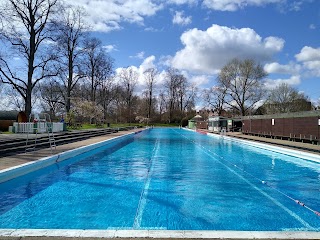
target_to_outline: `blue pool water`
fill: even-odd
[[[182,230],[236,230],[259,231],[320,231],[320,217],[311,210],[320,211],[320,164],[278,153],[242,145],[237,143],[184,130],[172,129],[153,129],[128,138],[120,144],[100,148],[4,183],[0,184],[0,228],[67,229],[159,229]],[[303,202],[309,209],[296,203],[293,198]]]

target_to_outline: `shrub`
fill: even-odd
[[[188,124],[188,119],[187,118],[183,118],[181,121],[181,125],[182,127],[186,127]]]

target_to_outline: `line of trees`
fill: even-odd
[[[276,87],[270,90],[266,89],[264,84],[264,80],[267,75],[262,66],[251,59],[240,60],[238,59],[233,59],[222,68],[217,78],[217,85],[211,88],[203,90],[203,97],[207,106],[218,115],[232,115],[241,116],[259,114],[270,114],[290,112],[307,111],[313,110],[314,108],[306,95],[297,91],[296,89],[286,83],[283,83]]]
[[[175,123],[180,123],[182,119],[193,117],[195,113],[195,103],[197,95],[197,89],[194,85],[190,84],[186,77],[177,70],[170,68],[163,73],[159,73],[156,68],[148,68],[140,75],[138,70],[134,67],[123,68],[116,74],[112,74],[107,78],[105,78],[93,85],[90,77],[84,77],[78,81],[71,93],[71,110],[72,116],[77,116],[86,121],[99,121],[104,120],[109,122],[128,123],[137,122],[150,123],[154,122]],[[65,105],[64,96],[60,90],[66,88],[61,82],[53,80],[42,84],[40,97],[44,109],[52,115],[56,116],[65,111]],[[137,84],[139,79],[144,81],[143,86]],[[92,106],[90,111],[87,106]],[[157,82],[164,78],[160,83]],[[138,87],[142,88],[139,91]],[[99,114],[99,119],[96,118]]]
[[[141,77],[136,68],[130,67],[124,68],[116,74],[114,70],[114,60],[105,50],[100,40],[89,35],[90,27],[86,25],[83,18],[85,14],[83,9],[63,5],[59,0],[5,0],[0,3],[0,34],[1,38],[0,61],[0,79],[2,84],[7,86],[7,96],[11,91],[17,107],[22,108],[29,115],[35,102],[40,99],[42,108],[53,116],[66,113],[70,116],[75,116],[86,118],[91,121],[95,119],[121,122],[144,121],[148,122],[153,121],[178,122],[192,112],[194,108],[196,93],[196,88],[190,84],[185,76],[175,69],[169,68],[165,74],[165,80],[162,86],[156,85],[160,75],[155,68],[147,69]],[[145,83],[140,95],[136,94],[138,78],[143,78]]]
[[[6,0],[0,2],[0,38],[1,42],[0,57],[0,81],[2,85],[8,86],[6,94],[12,97],[11,103],[24,110],[29,115],[36,100],[41,99],[42,108],[53,116],[64,114],[85,118],[89,121],[139,122],[175,122],[180,123],[181,119],[193,117],[195,113],[195,103],[197,98],[204,101],[210,109],[221,115],[227,111],[233,115],[264,114],[293,111],[310,110],[310,105],[307,97],[286,84],[281,85],[270,92],[264,89],[263,80],[267,75],[262,66],[253,60],[248,59],[244,60],[234,59],[222,68],[217,78],[217,85],[201,92],[201,98],[197,97],[198,88],[190,83],[186,76],[176,69],[170,67],[163,74],[154,68],[150,68],[139,74],[138,68],[132,67],[122,68],[117,74],[114,69],[114,60],[105,50],[100,40],[89,35],[90,27],[86,25],[83,18],[85,14],[83,9],[63,5],[61,0]],[[263,99],[267,99],[262,106],[258,108]]]

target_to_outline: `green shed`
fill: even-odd
[[[203,117],[198,114],[197,116],[196,114],[196,116],[189,120],[188,121],[188,128],[190,129],[194,129],[196,126],[196,122],[201,121],[203,121]]]

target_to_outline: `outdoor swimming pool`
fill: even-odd
[[[128,137],[120,143],[99,148],[42,169],[0,184],[0,228],[19,229],[23,228],[42,229],[157,229],[180,230],[229,230],[252,231],[320,231],[320,218],[315,211],[320,211],[320,164],[295,157],[244,145],[239,143],[180,129],[153,129]],[[306,205],[298,204],[294,200],[302,202]]]

